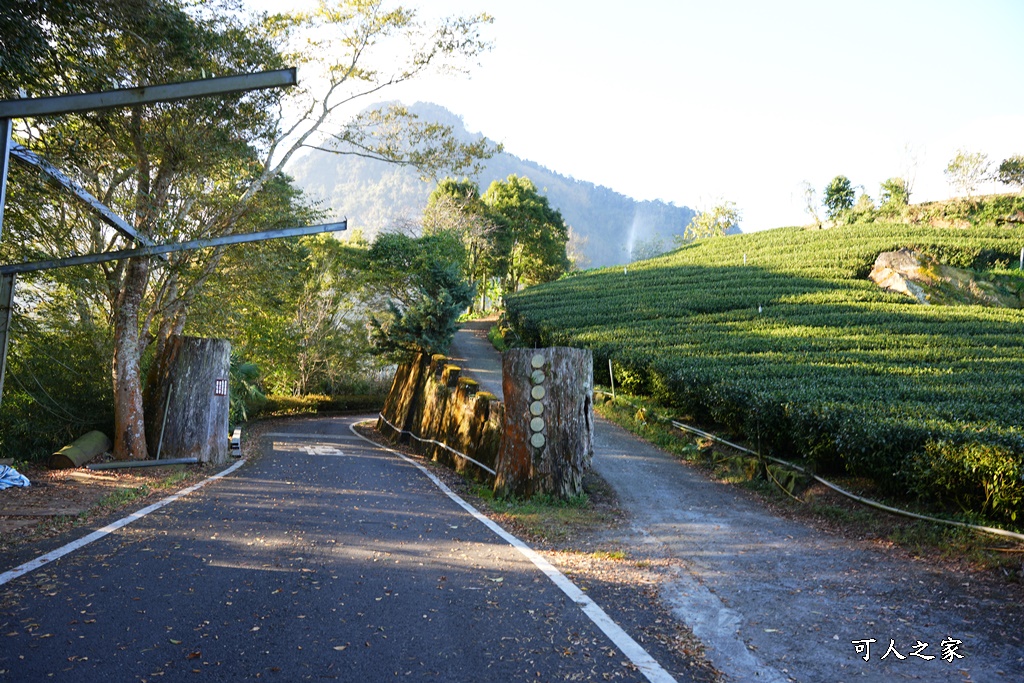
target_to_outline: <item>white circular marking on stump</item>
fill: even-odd
[[[531,420],[530,425],[532,431],[537,432],[541,432],[544,428],[544,420],[540,417],[536,417]]]
[[[546,393],[546,392],[543,386],[534,386],[531,391],[531,395],[533,399],[538,400],[543,399]]]
[[[545,360],[544,356],[540,354],[536,354],[532,356],[531,363],[532,367],[536,369],[542,368],[544,364]]]
[[[530,406],[530,413],[535,416],[539,416],[543,414],[543,404],[539,401],[534,401]]]
[[[531,444],[536,448],[542,448],[545,443],[545,437],[539,433],[534,433],[531,438]]]
[[[542,384],[545,380],[545,375],[543,371],[538,369],[533,372],[531,376],[531,379],[534,384]]]

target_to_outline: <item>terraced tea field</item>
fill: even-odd
[[[819,230],[788,228],[701,241],[656,259],[621,268],[591,271],[519,292],[505,301],[508,321],[526,344],[585,346],[595,351],[595,371],[607,379],[607,360],[613,359],[617,384],[633,392],[649,395],[682,414],[744,436],[767,451],[811,463],[821,471],[870,476],[885,490],[1013,522],[1024,505],[1024,310],[971,305],[925,306],[904,295],[882,291],[866,277],[879,253],[905,247],[915,249],[956,267],[1014,269],[1024,240],[1024,227],[941,228],[872,223]]]

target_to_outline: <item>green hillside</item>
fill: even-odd
[[[642,243],[662,243],[671,246],[673,235],[682,235],[695,213],[691,208],[658,201],[638,201],[602,186],[568,177],[507,152],[501,152],[486,162],[479,176],[473,179],[484,192],[493,180],[504,180],[511,174],[529,178],[584,242],[579,247],[587,268],[629,262]],[[404,219],[409,220],[420,216],[436,184],[421,181],[415,169],[352,155],[337,155],[314,151],[296,158],[288,169],[298,185],[311,197],[323,201],[336,217],[348,216],[351,230],[361,229],[370,237]],[[420,102],[410,106],[410,110],[423,120],[451,126],[461,141],[475,141],[481,136],[467,131],[460,117],[438,105]]]
[[[683,415],[740,434],[773,454],[806,460],[820,471],[871,477],[885,490],[1013,520],[1024,504],[1024,310],[975,306],[926,306],[905,295],[882,291],[866,277],[879,253],[909,247],[961,268],[999,269],[1012,278],[1024,239],[1024,227],[937,227],[872,223],[817,230],[788,228],[700,241],[664,256],[623,268],[596,270],[520,292],[507,300],[507,319],[525,344],[586,346],[595,351],[595,371],[607,381],[607,360],[614,360],[617,384],[632,392],[649,395]]]

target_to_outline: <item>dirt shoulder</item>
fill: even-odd
[[[43,553],[112,520],[141,508],[213,475],[237,461],[231,458],[228,463],[218,466],[200,464],[92,471],[85,467],[51,470],[41,465],[21,466],[18,471],[29,479],[31,486],[0,489],[0,551],[7,559]],[[242,429],[242,449],[249,459],[258,455],[256,447],[260,434],[286,422],[304,418],[267,418]],[[102,457],[93,462],[103,462]]]
[[[83,468],[50,470],[34,465],[18,470],[30,480],[30,487],[16,487],[0,490],[0,550],[6,557],[14,553],[30,552],[65,534],[74,534],[115,513],[130,509],[137,509],[213,474],[217,470],[199,465],[178,465],[143,469],[94,471]]]

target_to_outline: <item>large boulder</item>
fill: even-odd
[[[913,296],[921,303],[927,305],[929,301],[924,288],[919,282],[924,279],[922,272],[920,254],[905,248],[892,252],[884,252],[879,255],[869,275],[870,279],[884,289]]]
[[[879,255],[869,276],[871,280],[886,290],[902,293],[913,297],[922,304],[958,305],[978,305],[995,307],[1024,308],[1024,294],[1018,278],[996,275],[988,279],[980,277],[978,273],[943,264],[910,249],[901,249],[893,252],[884,252]]]

